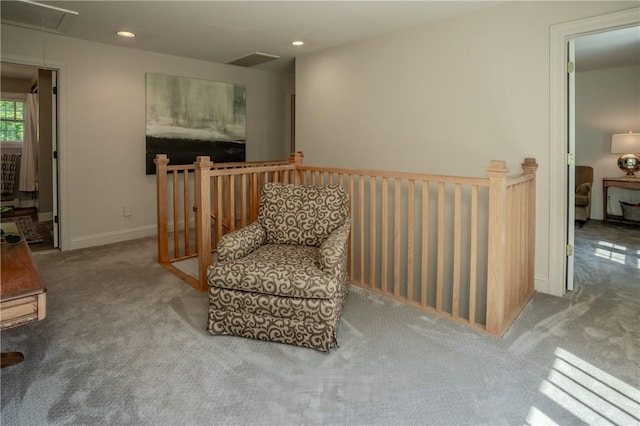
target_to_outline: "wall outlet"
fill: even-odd
[[[123,215],[124,217],[128,217],[132,215],[131,206],[126,205],[124,206],[123,207]]]

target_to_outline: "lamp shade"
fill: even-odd
[[[621,154],[640,153],[640,133],[633,133],[629,133],[621,134],[613,134],[611,141],[611,154]]]

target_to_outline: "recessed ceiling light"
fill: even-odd
[[[131,38],[135,37],[136,36],[135,33],[127,31],[117,31],[116,34],[122,37]]]
[[[294,41],[293,40],[292,45],[296,46],[300,46],[304,45],[304,42],[302,41]]]

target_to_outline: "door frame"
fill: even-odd
[[[575,189],[575,171],[576,143],[575,138],[576,132],[575,119],[576,111],[575,98],[576,94],[575,45],[575,38],[570,38],[567,43],[568,53],[567,62],[573,64],[573,69],[568,70],[567,76],[568,86],[567,113],[568,125],[567,134],[568,142],[567,151],[569,157],[567,163],[567,238],[566,287],[566,291],[572,291],[574,287],[574,264],[575,258],[574,254],[575,238]]]
[[[56,71],[57,75],[57,104],[56,113],[57,117],[54,118],[56,128],[54,137],[56,140],[57,160],[52,159],[52,161],[58,161],[53,170],[57,170],[57,176],[52,176],[52,179],[57,179],[57,194],[53,194],[55,199],[57,196],[58,236],[58,249],[63,250],[70,248],[70,239],[67,212],[67,181],[65,172],[66,168],[66,99],[64,92],[66,77],[66,73],[65,64],[60,62],[45,60],[42,58],[7,54],[0,57],[0,61],[14,64],[34,67]]]
[[[575,226],[568,222],[567,204],[569,179],[567,163],[568,157],[568,84],[567,73],[568,41],[579,36],[619,29],[640,24],[640,8],[630,9],[594,17],[554,25],[550,26],[550,136],[549,140],[550,168],[549,233],[549,293],[561,297],[566,291],[568,262],[573,262],[573,256],[566,256],[568,226]]]

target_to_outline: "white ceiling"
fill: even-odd
[[[280,56],[281,59],[261,65],[255,68],[282,72],[291,71],[294,57],[299,54],[311,52],[396,31],[491,6],[497,2],[481,1],[245,1],[41,1],[41,3],[78,12],[79,14],[64,31],[67,36],[81,39],[221,63],[255,52],[260,52]],[[19,2],[3,0],[0,12],[5,22],[18,14],[11,9],[25,9]],[[114,34],[118,30],[128,30],[138,34],[134,39],[125,39]],[[295,40],[303,40],[306,45],[296,48],[290,44]],[[43,13],[34,9],[33,14]],[[45,20],[51,20],[47,12]]]
[[[55,15],[45,8],[28,6],[23,2],[2,0],[0,11],[3,25],[12,23],[33,28],[44,25],[68,36],[103,43],[221,63],[255,52],[277,55],[280,59],[255,66],[255,68],[277,72],[292,72],[295,56],[381,35],[493,6],[500,2],[492,1],[226,1],[43,1],[39,3],[78,12],[77,17],[70,13]],[[634,65],[640,65],[640,28],[634,28],[582,37],[576,40],[577,71]],[[115,32],[122,29],[134,32],[138,35],[131,40],[117,36]],[[303,40],[305,45],[297,48],[290,44],[295,40]]]

